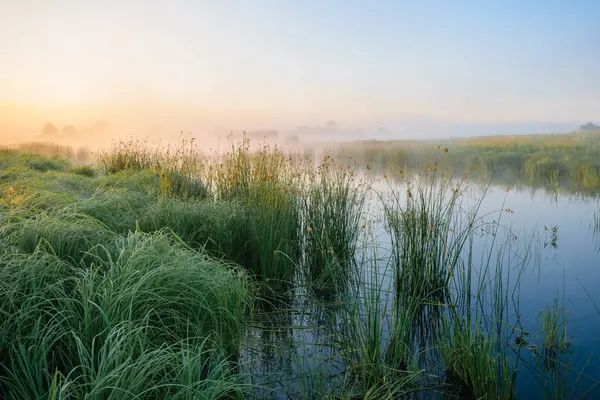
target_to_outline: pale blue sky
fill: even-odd
[[[331,119],[350,126],[399,124],[406,119],[423,118],[449,122],[500,123],[527,121],[559,122],[600,119],[600,1],[458,1],[357,1],[323,0],[172,1],[0,0],[0,66],[0,118],[21,125],[37,114],[40,120],[54,117],[64,120],[97,118],[144,119],[158,123],[244,126],[288,126],[317,123]]]

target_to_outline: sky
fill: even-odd
[[[85,126],[101,119],[124,131],[155,129],[162,132],[209,131],[221,126],[227,129],[290,128],[300,125],[321,125],[330,120],[347,127],[385,127],[389,132],[409,127],[413,134],[452,131],[467,126],[476,134],[478,126],[494,129],[539,129],[600,120],[600,1],[518,1],[442,0],[438,1],[278,0],[165,0],[147,1],[125,0],[0,0],[0,132],[38,132],[44,124]]]

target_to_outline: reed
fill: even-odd
[[[348,167],[338,164],[329,156],[325,156],[321,164],[314,168],[307,166],[304,171],[305,187],[303,194],[303,205],[302,216],[305,227],[303,231],[305,239],[306,253],[306,260],[311,278],[316,287],[336,292],[343,289],[350,273],[355,264],[358,237],[361,231],[360,222],[363,215],[366,199],[366,183],[357,176],[356,167]]]
[[[426,294],[434,301],[443,302],[449,285],[457,269],[460,268],[465,246],[469,238],[477,228],[479,219],[478,211],[485,193],[468,209],[461,201],[466,190],[466,176],[456,180],[453,176],[438,172],[438,162],[427,164],[424,172],[415,176],[402,172],[399,176],[400,185],[395,185],[391,178],[385,177],[388,198],[381,195],[386,226],[392,241],[392,257],[395,267],[395,279],[397,292],[404,296],[422,297]]]
[[[248,226],[251,232],[248,245],[250,258],[246,265],[253,270],[259,278],[274,285],[284,285],[292,280],[299,255],[299,240],[300,219],[298,199],[299,188],[298,183],[298,174],[291,159],[277,148],[265,145],[254,151],[250,151],[248,139],[244,139],[237,147],[234,143],[230,151],[218,157],[208,170],[210,186],[215,197],[220,201],[238,201],[246,205]]]
[[[196,146],[193,139],[182,138],[176,146],[161,147],[160,144],[154,148],[150,147],[147,142],[136,140],[114,142],[112,148],[95,153],[98,164],[105,173],[111,175],[124,171],[149,171],[158,178],[158,193],[161,198],[168,198],[173,196],[185,199],[192,198],[204,198],[209,194],[205,184],[200,180],[203,173],[203,158]]]
[[[383,192],[355,167],[328,156],[317,165],[311,155],[287,153],[266,144],[253,149],[246,139],[225,153],[206,157],[188,140],[175,147],[153,148],[142,142],[123,142],[101,154],[92,174],[73,169],[71,163],[0,149],[0,386],[1,398],[113,398],[238,399],[284,394],[294,398],[354,398],[391,399],[432,395],[511,399],[517,397],[517,374],[526,367],[549,399],[572,396],[579,381],[593,381],[568,358],[570,337],[566,335],[567,310],[556,303],[540,314],[540,332],[527,337],[533,344],[526,344],[519,304],[521,277],[532,263],[536,236],[526,233],[521,244],[502,222],[505,206],[489,215],[479,213],[484,194],[471,200],[467,178],[447,172],[448,158],[427,164],[418,174],[403,170],[397,178],[385,176]],[[541,175],[541,165],[555,165],[547,160],[530,168]],[[389,233],[390,243],[378,242],[381,231]],[[454,157],[452,150],[435,149],[443,157]],[[266,296],[285,300],[275,308]],[[368,201],[373,193],[376,209],[370,209]],[[49,168],[31,167],[38,160]],[[557,237],[551,235],[548,245],[555,246]]]

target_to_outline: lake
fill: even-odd
[[[506,186],[491,185],[481,203],[479,213],[487,224],[500,219],[501,227],[495,232],[496,243],[490,248],[494,235],[482,225],[481,234],[473,235],[471,251],[474,275],[481,272],[481,265],[487,263],[495,267],[497,260],[501,260],[506,297],[504,314],[502,343],[511,362],[517,359],[516,398],[545,399],[543,385],[569,398],[600,398],[600,361],[595,356],[600,349],[600,237],[594,216],[600,211],[600,204],[596,198],[524,188],[507,190]],[[344,371],[349,370],[348,357],[340,355],[353,344],[340,342],[351,340],[344,333],[343,303],[379,293],[375,302],[358,300],[356,307],[363,323],[368,314],[382,313],[379,329],[372,321],[365,324],[379,331],[374,335],[387,344],[394,335],[390,330],[390,321],[385,315],[394,300],[394,274],[390,265],[391,239],[385,228],[381,205],[374,192],[385,195],[389,185],[380,180],[373,183],[365,214],[365,224],[357,273],[355,298],[311,291],[306,279],[299,277],[289,294],[256,311],[242,358],[255,383],[275,391],[261,393],[266,398],[317,398],[319,393],[330,393],[348,384],[343,381]],[[544,326],[539,313],[545,309],[551,309],[556,304],[554,316],[566,315],[566,325],[559,325],[561,334],[566,329],[568,348],[556,356],[569,367],[553,367],[539,361],[551,358],[544,351]],[[431,385],[428,390],[408,390],[417,398],[442,398],[444,391],[438,387],[445,372],[435,357],[421,357],[418,365],[430,375],[418,380],[424,385]],[[464,193],[461,206],[468,208],[475,205],[483,193],[481,184],[470,184]],[[354,345],[369,336],[359,329],[354,334]],[[473,280],[474,293],[483,281]],[[395,193],[407,193],[401,183]],[[491,302],[481,307],[489,312],[493,306]],[[526,331],[527,335],[515,334],[515,328]],[[567,382],[567,389],[561,388],[562,383]]]

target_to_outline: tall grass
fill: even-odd
[[[518,299],[512,304],[515,308],[513,315],[508,303],[513,297],[515,288],[519,285],[519,275],[527,266],[527,261],[517,266],[506,265],[505,249],[501,245],[497,250],[493,243],[487,251],[490,256],[497,251],[497,261],[492,265],[490,259],[477,267],[471,263],[457,277],[456,281],[457,286],[451,292],[449,313],[443,318],[438,343],[445,370],[447,381],[468,398],[494,398],[515,399],[517,367],[519,363],[519,354],[513,359],[509,342],[519,330],[513,319],[519,316]],[[511,283],[509,270],[514,268],[519,272],[515,281]],[[473,283],[473,276],[479,276]],[[523,254],[525,261],[529,255]]]
[[[353,276],[351,293],[347,293],[338,316],[340,321],[332,342],[339,344],[339,357],[345,365],[344,380],[350,394],[355,398],[396,398],[418,391],[420,387],[423,372],[419,366],[421,351],[414,341],[415,337],[413,327],[419,309],[423,300],[418,297],[404,303],[402,307],[396,307],[394,291],[385,286],[389,277],[387,268],[381,268],[377,246],[368,238],[361,250],[364,270]]]
[[[0,392],[7,398],[69,398],[94,397],[129,398],[133,396],[169,398],[219,398],[246,391],[230,364],[238,354],[244,322],[243,317],[251,303],[253,290],[243,270],[187,248],[165,233],[146,235],[138,233],[115,239],[118,257],[75,266],[38,247],[30,254],[8,252],[0,257],[1,334],[0,341]]]
[[[159,178],[158,192],[160,197],[165,198],[176,196],[184,199],[193,198],[202,198],[208,195],[206,186],[201,180],[203,168],[203,158],[194,143],[194,139],[182,138],[177,146],[157,147],[153,149],[145,142],[132,140],[128,142],[120,141],[113,144],[112,148],[95,153],[100,168],[107,174],[114,174],[124,171],[151,171]]]
[[[338,165],[329,156],[325,156],[323,162],[315,168],[307,167],[305,171],[305,184],[306,189],[303,199],[304,207],[302,211],[306,249],[306,260],[311,278],[318,288],[336,291],[342,289],[352,268],[355,264],[358,236],[361,231],[360,224],[366,201],[366,183],[359,180],[355,168]]]
[[[249,204],[251,235],[252,239],[251,245],[253,249],[255,258],[253,265],[254,270],[263,280],[275,283],[283,284],[291,282],[294,275],[294,269],[297,264],[291,261],[298,256],[299,248],[299,214],[295,195],[289,192],[289,187],[277,185],[268,181],[261,185],[252,189],[248,200]]]
[[[461,202],[465,189],[466,178],[458,179],[437,172],[438,163],[427,165],[423,173],[415,176],[402,173],[399,177],[402,186],[394,187],[390,178],[386,177],[388,199],[382,199],[386,224],[392,241],[392,258],[395,265],[396,277],[396,289],[401,295],[423,297],[426,293],[437,301],[444,301],[445,293],[457,269],[461,267],[464,247],[476,228],[476,223],[480,217],[478,212],[483,196],[475,203],[471,210],[466,210]]]
[[[0,221],[0,398],[156,398],[197,399],[247,398],[274,391],[253,387],[248,383],[267,382],[267,386],[283,385],[282,392],[307,398],[395,398],[435,394],[473,398],[509,399],[517,397],[516,372],[524,365],[535,372],[549,398],[563,398],[573,393],[567,360],[566,311],[556,306],[541,313],[541,345],[525,347],[519,307],[520,278],[532,259],[533,241],[519,246],[509,230],[507,241],[500,243],[504,203],[495,222],[486,223],[479,210],[484,194],[470,202],[466,177],[456,179],[442,170],[444,162],[428,164],[419,175],[401,172],[398,187],[385,175],[385,195],[370,189],[357,170],[326,157],[318,166],[306,155],[286,153],[265,144],[253,150],[245,140],[225,153],[204,157],[190,140],[166,149],[155,149],[142,142],[123,142],[98,155],[99,164],[90,175],[73,170],[68,163],[56,169],[32,168],[31,159],[12,152],[0,153]],[[289,300],[276,310],[254,309],[256,295],[264,288]],[[382,218],[365,225],[368,195],[377,194]],[[389,248],[378,241],[371,227],[386,229],[390,237]],[[555,366],[537,371],[529,362],[529,355],[539,356],[541,366]],[[254,348],[253,334],[261,336],[264,343]],[[318,296],[315,287],[330,296]]]
[[[249,266],[262,280],[277,284],[290,283],[293,277],[299,253],[299,240],[300,218],[298,203],[299,188],[298,183],[298,175],[291,157],[288,157],[278,149],[265,145],[252,153],[249,149],[249,141],[245,139],[237,146],[233,144],[230,151],[218,157],[209,170],[210,181],[214,196],[219,200],[238,200],[247,206],[247,221],[250,232],[250,241],[249,246],[252,259]]]
[[[250,264],[252,260],[251,247],[251,232],[249,216],[247,210],[241,202],[233,200],[215,202],[211,200],[205,200],[197,202],[187,202],[174,199],[153,202],[145,209],[139,220],[139,228],[146,232],[153,232],[168,227],[193,248],[206,250],[215,257],[224,258],[244,266]]]
[[[595,132],[580,131],[565,134],[513,135],[449,139],[441,142],[435,142],[419,140],[377,141],[365,141],[342,146],[338,153],[347,158],[352,158],[370,166],[375,170],[381,172],[401,167],[412,170],[422,170],[423,161],[435,157],[440,144],[450,149],[445,166],[460,172],[470,172],[473,178],[480,176],[486,182],[493,173],[496,181],[512,186],[523,183],[533,188],[559,189],[572,193],[596,196],[600,189],[600,166],[598,162],[600,151],[600,136]]]

